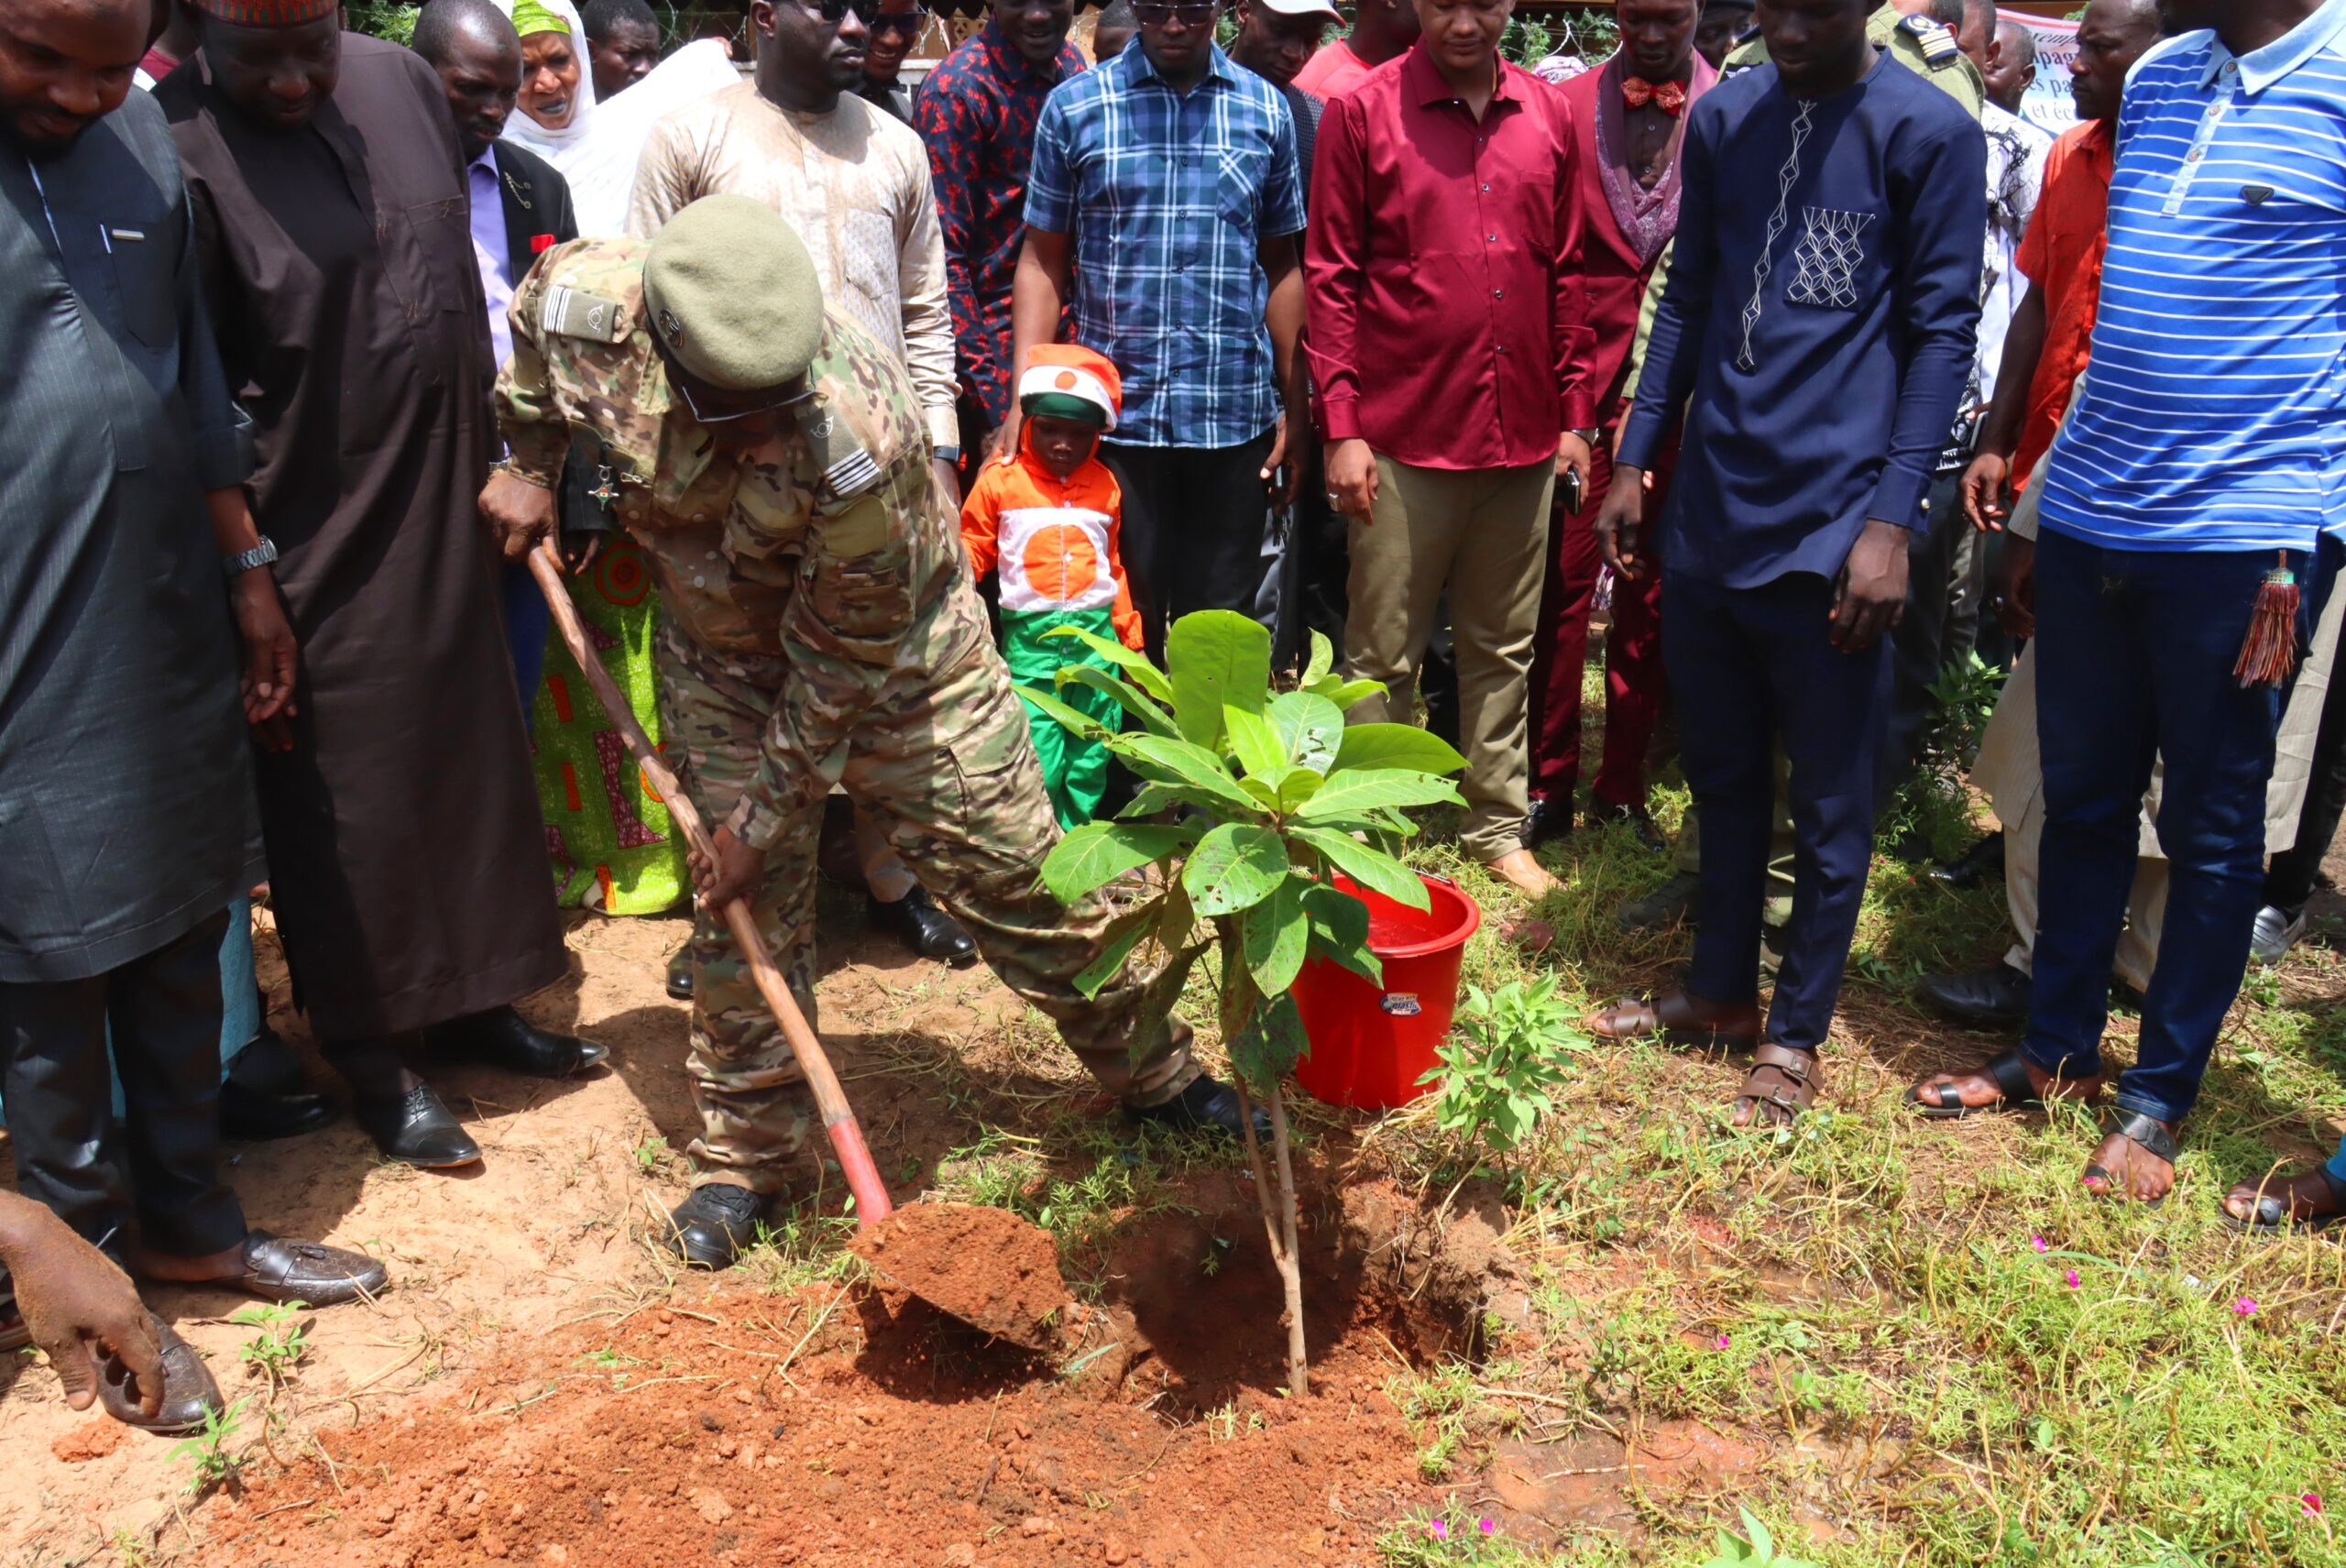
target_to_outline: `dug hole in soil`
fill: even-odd
[[[985,1336],[880,1277],[778,1295],[696,1276],[663,1303],[568,1329],[485,1367],[435,1405],[374,1424],[317,1433],[328,1455],[252,1474],[237,1497],[215,1496],[192,1520],[205,1564],[444,1568],[495,1562],[605,1568],[699,1563],[808,1565],[1141,1564],[1163,1568],[1373,1560],[1375,1537],[1412,1507],[1440,1500],[1415,1470],[1420,1442],[1384,1391],[1395,1375],[1477,1353],[1484,1315],[1520,1291],[1493,1232],[1472,1215],[1436,1223],[1389,1185],[1305,1186],[1302,1234],[1312,1395],[1286,1398],[1281,1296],[1251,1181],[1242,1173],[1205,1172],[1183,1180],[1169,1204],[1125,1217],[1075,1272],[1100,1280],[1097,1304],[1069,1302],[1053,1320],[1058,1343],[1040,1354]],[[986,1296],[1033,1301],[1034,1256],[967,1246],[958,1282]]]

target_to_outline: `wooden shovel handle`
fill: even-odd
[[[736,897],[721,912],[750,967],[753,981],[776,1018],[822,1113],[825,1127],[856,1203],[859,1226],[867,1229],[889,1216],[893,1208],[841,1085],[820,1042],[797,1004],[746,903]],[[646,735],[628,702],[591,647],[568,591],[563,568],[550,539],[531,553],[528,565],[548,604],[565,644],[688,845],[714,862],[712,837],[685,791]]]

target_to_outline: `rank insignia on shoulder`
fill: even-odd
[[[820,469],[823,485],[834,499],[844,501],[874,487],[882,476],[879,465],[870,451],[828,404],[818,399],[803,405],[798,420],[811,455]]]
[[[1905,16],[1899,24],[1917,43],[1929,64],[1936,70],[1946,67],[1961,57],[1961,49],[1954,34],[1943,24],[1927,16]]]
[[[578,291],[564,284],[550,283],[543,293],[540,319],[542,331],[608,344],[623,342],[629,332],[624,312],[617,301]]]

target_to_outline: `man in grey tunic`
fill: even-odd
[[[0,405],[0,1076],[21,1190],[148,1278],[218,1283],[271,1299],[332,1304],[382,1288],[385,1271],[371,1258],[251,1231],[222,1175],[217,1119],[222,1000],[217,958],[230,899],[262,873],[247,727],[282,724],[294,682],[293,645],[241,487],[250,469],[200,297],[190,213],[172,142],[159,107],[127,87],[147,35],[147,0],[13,0],[0,14],[0,359],[14,379]],[[192,1352],[158,1324],[167,1386],[159,1413],[140,1409],[112,1377],[100,1391],[117,1418],[164,1430],[199,1423],[218,1395]],[[110,1101],[107,1025],[125,1103],[118,1131]],[[240,712],[237,633],[247,650]]]

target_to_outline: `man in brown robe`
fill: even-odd
[[[298,999],[327,1056],[352,1083],[356,1116],[387,1157],[432,1168],[475,1162],[478,1147],[407,1062],[417,1047],[544,1077],[565,1077],[602,1060],[602,1047],[532,1027],[510,1005],[565,970],[521,716],[475,502],[496,449],[488,396],[494,367],[469,233],[466,177],[436,77],[408,49],[339,29],[334,0],[197,0],[197,61],[158,90],[182,161],[227,382],[256,424],[255,515],[281,553],[278,572],[301,654],[294,716],[263,735],[258,773],[273,901]]]

